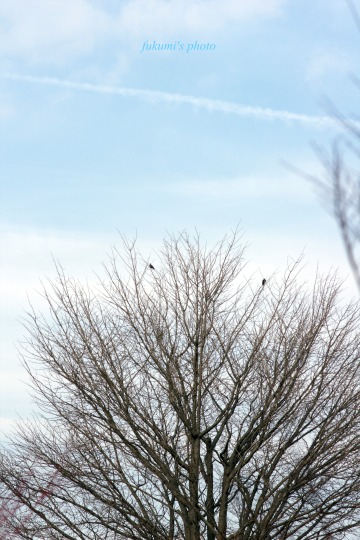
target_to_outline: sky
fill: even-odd
[[[288,260],[304,253],[304,280],[319,267],[322,272],[337,268],[345,283],[345,295],[350,298],[357,294],[335,223],[322,204],[312,184],[283,164],[287,163],[309,174],[322,175],[322,169],[313,144],[329,147],[340,129],[330,115],[329,99],[346,115],[355,116],[359,109],[359,90],[350,77],[360,73],[360,33],[345,0],[199,0],[191,2],[184,0],[0,0],[0,274],[1,329],[0,352],[0,429],[7,433],[16,418],[29,416],[33,408],[16,345],[27,335],[20,322],[30,302],[41,309],[41,280],[55,276],[54,259],[60,261],[67,274],[92,283],[113,245],[119,245],[119,233],[137,237],[145,256],[156,262],[156,252],[165,234],[198,230],[205,242],[215,242],[239,225],[242,231],[250,266],[260,280],[282,270]]]

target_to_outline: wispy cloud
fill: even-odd
[[[124,3],[118,17],[118,28],[123,33],[128,33],[130,27],[132,34],[145,36],[153,33],[164,36],[184,34],[196,32],[197,35],[213,35],[224,30],[232,21],[241,24],[250,19],[276,16],[280,14],[286,0],[238,0],[228,0],[224,2],[220,0],[198,0],[192,3],[185,0],[134,0]]]
[[[60,61],[62,63],[79,56],[85,55],[105,41],[112,39],[116,32],[116,28],[110,13],[100,7],[96,8],[87,0],[71,0],[71,5],[60,0],[54,0],[48,2],[41,0],[13,0],[0,2],[1,35],[0,50],[0,55],[7,59],[12,58],[22,58],[33,63],[49,62],[53,65]]]
[[[196,34],[196,38],[219,35],[231,22],[241,24],[251,19],[278,16],[287,0],[226,0],[199,0],[192,2],[185,0],[123,0],[119,2],[108,2],[89,0],[72,0],[64,4],[64,0],[53,0],[47,2],[43,0],[6,0],[0,3],[1,34],[0,49],[0,57],[20,57],[31,61],[31,66],[35,63],[68,63],[95,50],[99,50],[104,44],[113,43],[132,44],[145,40],[147,36],[167,38],[173,40]]]
[[[181,104],[190,105],[213,112],[219,112],[264,120],[276,120],[286,122],[295,122],[316,127],[330,127],[337,125],[335,120],[328,116],[319,116],[296,113],[291,111],[260,107],[249,106],[227,101],[202,97],[196,97],[190,95],[134,88],[100,85],[50,77],[41,77],[13,74],[4,74],[5,78],[23,82],[55,86],[72,90],[92,92],[102,94],[110,94],[140,99],[149,102],[162,102],[181,105]]]
[[[13,111],[10,107],[0,105],[0,119],[5,117],[10,116]]]
[[[335,74],[338,79],[341,77],[345,78],[350,73],[356,72],[358,64],[355,51],[343,50],[339,47],[326,45],[328,46],[314,48],[308,65],[305,72],[305,80],[314,86],[323,86],[331,80],[331,79]]]
[[[290,181],[288,176],[281,177],[280,175],[263,177],[261,176],[247,177],[245,176],[233,179],[195,180],[191,181],[184,179],[176,183],[152,184],[147,188],[153,192],[163,193],[183,197],[200,197],[205,200],[212,199],[233,201],[251,201],[255,199],[264,201],[265,199],[272,200],[276,199],[285,202],[295,201],[298,203],[304,203],[313,202],[313,196],[307,185],[295,178]],[[144,190],[143,185],[140,189]]]

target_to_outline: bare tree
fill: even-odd
[[[156,271],[150,270],[133,243],[125,243],[121,257],[115,252],[97,294],[67,278],[59,269],[58,278],[44,293],[51,314],[43,317],[32,311],[28,318],[29,339],[24,358],[42,413],[36,421],[20,427],[10,449],[2,454],[0,465],[1,496],[11,501],[15,510],[6,515],[7,535],[25,539],[228,540],[343,539],[360,528],[360,469],[359,456],[360,364],[359,305],[342,305],[339,296],[341,288],[335,276],[317,277],[314,286],[297,285],[299,265],[290,265],[282,280],[271,279],[253,289],[243,276],[243,253],[236,234],[210,250],[201,246],[200,239],[183,234],[166,239],[156,262]]]
[[[315,150],[323,167],[323,173],[320,177],[299,173],[312,181],[320,190],[321,196],[327,208],[334,217],[338,226],[349,263],[358,288],[360,290],[360,168],[360,124],[357,116],[352,118],[341,112],[328,98],[326,102],[326,108],[329,114],[337,124],[341,133],[335,138],[330,149],[316,146]],[[357,9],[351,0],[345,0],[348,6],[354,22],[360,34],[360,17]],[[360,80],[352,75],[353,82],[360,88]]]
[[[316,146],[315,150],[323,167],[324,174],[320,177],[299,173],[312,181],[319,189],[321,197],[330,214],[334,216],[339,229],[349,263],[358,288],[360,291],[360,256],[359,252],[360,244],[360,170],[359,166],[360,152],[360,126],[358,122],[349,120],[331,105],[331,113],[342,129],[342,133],[335,138],[330,149]]]

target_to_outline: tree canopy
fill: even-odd
[[[335,275],[316,276],[313,285],[301,283],[298,263],[289,264],[282,278],[268,277],[266,287],[244,278],[244,252],[235,233],[210,249],[202,245],[198,234],[193,239],[185,233],[166,238],[152,270],[133,242],[124,241],[121,252],[112,254],[99,290],[91,290],[69,278],[58,268],[58,278],[43,290],[50,313],[41,315],[32,310],[27,317],[28,341],[23,355],[42,414],[33,422],[20,426],[10,448],[2,453],[0,464],[0,494],[3,500],[2,526],[16,538],[90,540],[229,540],[342,539],[360,528],[360,468],[359,457],[360,363],[359,304],[344,304],[340,297],[341,286]]]

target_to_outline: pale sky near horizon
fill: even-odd
[[[357,293],[335,224],[322,207],[311,183],[287,170],[285,161],[308,173],[319,173],[321,168],[312,144],[329,145],[339,130],[328,114],[326,102],[329,98],[344,114],[352,116],[359,112],[360,90],[351,81],[351,74],[360,75],[360,33],[344,0],[197,0],[0,0],[0,232],[1,266],[0,428],[7,429],[17,415],[28,416],[31,406],[15,346],[25,335],[19,321],[30,299],[37,305],[35,289],[40,290],[39,279],[54,276],[53,257],[59,260],[69,274],[82,279],[99,270],[112,245],[118,243],[118,233],[137,236],[146,256],[158,248],[165,233],[197,229],[208,243],[215,242],[240,223],[253,270],[266,277],[284,267],[289,257],[297,258],[303,251],[307,276],[319,265],[321,271],[339,267],[339,274],[346,279],[346,295],[350,297]],[[154,45],[172,45],[171,50],[158,50]]]

